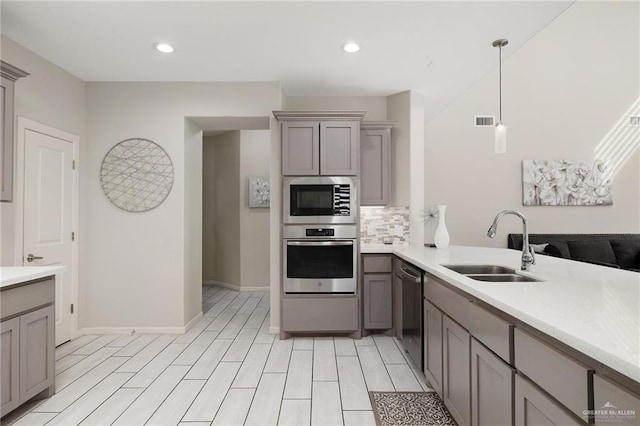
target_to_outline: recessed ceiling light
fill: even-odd
[[[159,42],[154,44],[155,49],[163,53],[172,53],[174,52],[174,48],[171,44]]]
[[[347,42],[349,43],[345,43],[342,47],[345,52],[350,53],[354,53],[359,51],[360,50],[360,46],[359,43],[355,42]]]

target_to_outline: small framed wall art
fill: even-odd
[[[270,208],[270,184],[269,177],[263,177],[249,177],[249,207],[264,208]]]

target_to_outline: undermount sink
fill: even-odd
[[[474,280],[488,282],[540,282],[542,280],[516,273],[515,269],[505,267],[496,265],[467,264],[447,265],[442,264],[442,266],[467,277]]]
[[[497,274],[515,274],[515,270],[513,269],[495,265],[441,265],[456,272],[464,275]]]
[[[488,275],[465,275],[468,277],[475,280],[489,282],[540,282],[541,280],[522,275],[516,274],[490,274]]]

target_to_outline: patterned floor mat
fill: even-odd
[[[436,392],[369,392],[369,396],[371,401],[377,426],[458,426],[453,419]]]

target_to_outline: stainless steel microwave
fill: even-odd
[[[352,177],[336,177],[319,176],[315,177],[286,177],[283,181],[283,224],[322,224],[326,223],[341,224],[356,224],[357,213],[356,179]]]

